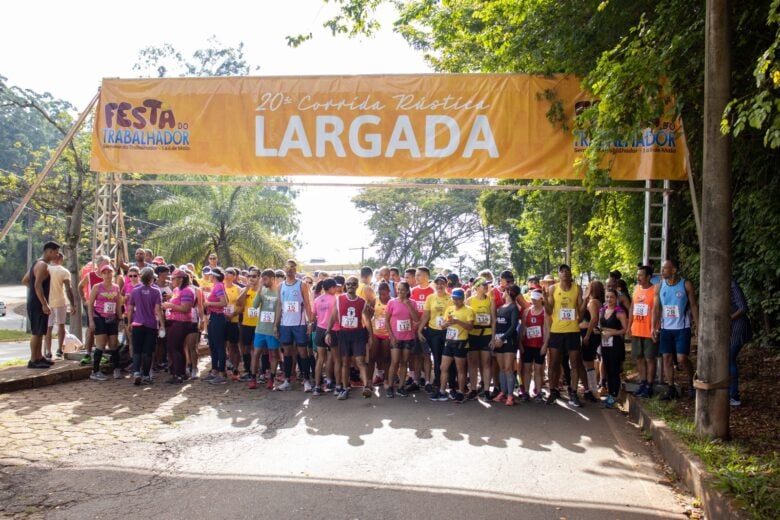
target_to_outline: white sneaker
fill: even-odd
[[[113,378],[116,379],[121,379],[123,378],[121,369],[117,369],[119,368],[113,370]]]
[[[287,391],[291,390],[292,386],[289,381],[284,381],[284,382],[277,386],[276,389],[278,391]]]
[[[731,405],[729,406],[736,407],[741,406],[741,401],[733,398],[730,398],[729,404]]]
[[[198,379],[198,369],[196,368],[192,368],[190,371],[190,379]]]
[[[90,374],[90,378],[91,380],[100,381],[106,381],[108,378],[101,372],[92,372],[91,376]]]
[[[305,381],[304,384],[304,392],[306,393],[310,393],[312,390],[312,386],[310,382],[309,381]]]

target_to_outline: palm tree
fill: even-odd
[[[208,186],[192,191],[188,194],[176,194],[153,203],[149,209],[149,217],[167,223],[154,231],[150,237],[156,251],[175,263],[194,261],[203,264],[210,252],[214,251],[219,255],[222,265],[256,265],[261,267],[278,265],[290,256],[293,248],[294,232],[297,228],[296,210],[290,192],[270,188],[226,187]]]

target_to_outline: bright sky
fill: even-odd
[[[104,77],[134,78],[133,65],[137,62],[139,49],[170,43],[186,56],[205,46],[212,35],[225,45],[235,46],[244,41],[247,63],[261,67],[253,75],[316,75],[339,74],[415,73],[430,71],[419,54],[391,29],[392,10],[384,8],[379,15],[385,26],[374,38],[349,39],[345,37],[334,38],[321,24],[335,12],[334,6],[320,0],[246,1],[227,0],[213,1],[195,0],[183,1],[139,0],[129,3],[82,0],[67,2],[60,0],[26,0],[22,2],[4,2],[0,24],[0,72],[11,84],[41,92],[46,91],[83,109],[92,98]],[[301,190],[297,203],[300,214],[302,247],[297,256],[302,262],[318,256],[334,263],[359,262],[361,251],[350,249],[369,245],[373,236],[365,225],[365,216],[354,208],[350,198],[358,192],[353,188],[308,187]],[[313,32],[315,39],[294,50],[286,45],[285,36]],[[332,218],[324,222],[316,208],[324,198],[328,201]],[[331,238],[336,223],[340,239],[334,242]],[[365,178],[351,178],[353,182],[365,182]],[[334,181],[332,177],[321,177],[326,181]]]

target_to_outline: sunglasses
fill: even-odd
[[[258,276],[256,275],[248,275],[248,278],[258,278]]]
[[[138,275],[131,274],[127,276],[129,276],[129,278],[138,278]]]
[[[347,286],[358,286],[358,283],[350,282],[348,282],[344,285]]]

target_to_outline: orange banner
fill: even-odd
[[[550,91],[562,102],[564,117],[572,129],[575,111],[591,102],[591,97],[581,90],[579,79],[572,76],[545,77],[513,74],[432,74],[424,75],[194,78],[126,80],[104,80],[94,129],[91,168],[99,172],[122,172],[262,176],[323,174],[412,178],[491,178],[562,179],[579,177],[574,165],[587,143],[587,138],[550,123],[547,115],[551,108]],[[667,123],[614,143],[611,154],[613,179],[630,180],[659,179],[686,180],[684,165],[685,143],[680,125]]]

